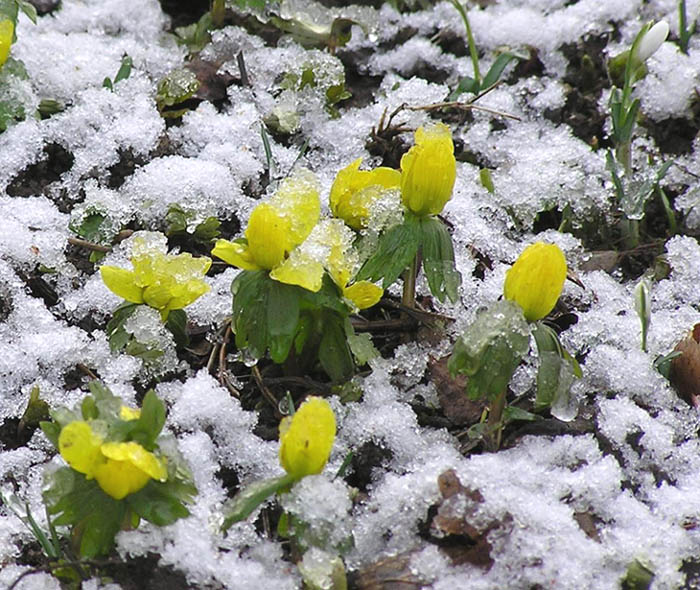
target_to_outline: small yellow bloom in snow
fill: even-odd
[[[363,158],[359,158],[343,169],[338,172],[331,188],[329,199],[331,210],[334,216],[339,218],[355,230],[366,228],[369,217],[371,204],[376,200],[388,189],[399,188],[401,184],[401,172],[388,167],[379,167],[369,171],[359,170]]]
[[[87,479],[95,479],[105,493],[118,500],[143,488],[150,480],[167,481],[167,470],[162,460],[135,442],[104,442],[103,438],[94,432],[89,423],[82,421],[75,421],[64,427],[59,436],[59,452],[66,462],[75,470],[86,475]]]
[[[450,128],[440,123],[425,129],[421,127],[415,132],[415,145],[401,158],[401,192],[404,205],[417,216],[436,215],[440,213],[451,197],[456,177],[456,163]]]
[[[293,256],[294,250],[306,239],[320,217],[320,203],[318,185],[314,176],[309,172],[303,171],[286,180],[270,200],[257,206],[251,213],[245,235],[247,243],[233,242],[223,239],[218,239],[211,253],[231,265],[247,270],[270,270],[270,277],[281,282],[300,286],[314,292],[321,288],[323,269],[321,264]]]
[[[138,420],[141,414],[141,410],[132,408],[128,406],[122,405],[120,408],[120,414],[119,412],[120,419],[125,421]]]
[[[287,473],[297,479],[307,476],[320,473],[327,463],[333,444],[336,432],[336,426],[335,417],[329,403],[323,398],[311,396],[297,409],[293,416],[285,418],[280,424],[280,448],[279,453],[280,463]]]
[[[206,257],[195,258],[188,253],[169,255],[157,250],[147,251],[140,249],[136,255],[132,255],[131,259],[133,270],[104,265],[100,267],[100,273],[106,286],[117,295],[132,303],[143,303],[160,311],[163,321],[167,320],[170,311],[184,308],[209,290],[209,286],[201,278],[207,273],[212,261]]]
[[[557,245],[538,242],[527,247],[506,274],[504,286],[504,298],[518,303],[524,312],[525,318],[529,321],[536,321],[546,316],[554,307],[561,293],[567,274],[567,266],[564,254]]]
[[[8,59],[14,35],[14,24],[11,20],[8,19],[0,21],[0,66],[2,66]]]

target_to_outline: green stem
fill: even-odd
[[[688,31],[687,20],[686,4],[685,0],[679,0],[678,6],[679,16],[679,44],[682,52],[687,55],[688,53],[688,44],[691,33]]]
[[[415,302],[415,297],[416,283],[418,268],[418,253],[416,255],[408,268],[404,272],[403,279],[404,279],[402,300],[402,304],[407,307],[414,309],[416,307]]]
[[[450,0],[453,5],[459,13],[464,23],[467,33],[468,45],[473,68],[474,78],[479,86],[481,86],[481,79],[479,65],[478,54],[468,18],[467,12],[458,0]]]
[[[655,190],[661,201],[666,215],[669,227],[669,231],[671,235],[675,235],[677,232],[677,222],[674,213],[667,196],[664,190],[657,183],[655,186]]]
[[[500,448],[503,426],[503,412],[505,408],[506,400],[506,391],[504,390],[496,399],[491,402],[489,410],[488,421],[488,434],[485,440],[486,450],[490,452],[495,452]]]
[[[212,20],[212,24],[215,29],[219,29],[223,27],[225,18],[225,0],[212,0],[211,5],[210,12]]]

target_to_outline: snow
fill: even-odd
[[[570,209],[576,230],[592,218],[612,221],[616,211],[604,154],[546,116],[565,106],[570,89],[562,79],[568,64],[561,47],[589,36],[620,34],[605,50],[611,56],[628,46],[645,20],[665,18],[676,33],[676,1],[504,0],[468,13],[485,69],[500,49],[537,53],[545,71],[502,84],[476,104],[520,118],[506,119],[474,109],[468,122],[448,117],[454,136],[463,146],[453,197],[443,214],[454,238],[461,301],[434,306],[454,321],[439,338],[401,343],[390,358],[371,360],[369,374],[355,379],[363,398],[346,404],[331,396],[339,431],[329,463],[323,473],[303,480],[279,502],[333,547],[348,545],[344,561],[350,571],[410,551],[410,571],[435,590],[549,587],[615,589],[634,559],[654,570],[653,590],[682,587],[686,580],[681,565],[699,554],[700,417],[653,367],[700,319],[700,244],[690,235],[672,237],[663,244],[669,273],[652,281],[649,352],[641,350],[641,324],[634,307],[635,280],[581,267],[593,246],[570,234],[538,229],[541,211]],[[174,203],[193,213],[197,222],[212,216],[244,225],[258,199],[267,199],[293,167],[305,140],[309,148],[297,163],[318,175],[323,205],[336,172],[360,156],[369,167],[382,160],[367,150],[367,138],[385,112],[443,102],[460,77],[472,74],[470,59],[445,53],[433,39],[440,29],[462,38],[462,23],[450,2],[403,15],[390,7],[352,10],[368,23],[338,55],[306,50],[288,38],[274,48],[234,25],[215,32],[200,57],[217,61],[221,72],[239,76],[236,54],[243,52],[252,86],[230,85],[223,106],[203,102],[169,127],[155,106],[157,80],[185,62],[186,53],[167,32],[169,20],[155,0],[63,0],[61,9],[32,25],[22,16],[11,55],[24,62],[29,77],[7,90],[24,94],[34,106],[44,97],[63,101],[66,110],[42,121],[29,116],[0,135],[0,421],[20,418],[34,384],[51,407],[75,404],[84,394],[66,379],[82,364],[132,404],[146,381],[169,406],[165,429],[189,462],[199,492],[191,516],[163,529],[148,524],[118,534],[117,551],[123,559],[152,552],[195,585],[230,588],[289,589],[302,587],[301,575],[278,541],[255,528],[258,512],[223,535],[218,531],[229,492],[221,481],[221,469],[233,470],[242,484],[281,475],[277,443],[257,436],[258,414],[241,403],[204,368],[196,371],[177,358],[174,342],[154,310],[142,307],[127,321],[126,330],[166,352],[152,363],[110,350],[103,327],[120,300],[67,254],[68,239],[88,214],[101,213],[105,243],[126,227],[163,232],[167,212]],[[449,353],[454,340],[484,306],[501,297],[505,272],[525,246],[539,239],[559,244],[580,284],[567,281],[562,300],[579,320],[561,335],[563,345],[580,359],[584,375],[574,386],[573,399],[590,427],[583,435],[525,436],[498,453],[462,455],[459,440],[445,429],[422,425],[411,404],[420,397],[437,407],[439,398],[427,371],[433,361]],[[491,544],[492,568],[454,564],[421,534],[430,508],[440,500],[438,476],[454,468],[463,485],[483,495],[472,516]],[[690,117],[697,100],[700,42],[695,35],[687,57],[669,40],[648,60],[649,73],[635,88],[644,116],[662,126],[667,119]],[[42,433],[36,432],[26,447],[0,450],[0,487],[14,490],[43,524],[42,471],[59,465]],[[230,267],[205,279],[212,289],[186,310],[192,326],[208,330],[207,340],[219,344],[231,309],[230,283],[239,271]],[[339,107],[337,119],[325,108],[325,90],[344,76],[343,51],[364,54],[361,73],[382,78],[366,106]],[[18,563],[21,547],[33,541],[30,532],[6,507],[0,507],[0,586],[8,586],[29,567]],[[18,198],[6,192],[22,171],[48,157],[43,150],[56,143],[74,159],[42,193]],[[678,157],[668,176],[690,231],[699,228],[697,139],[692,153]],[[348,453],[371,443],[382,450],[385,462],[372,468],[367,490],[359,495],[335,475]],[[273,160],[270,186],[260,123],[274,113],[295,122],[290,134],[269,134]],[[320,72],[316,88],[279,88],[283,75],[298,75],[312,64]],[[513,392],[527,394],[534,382],[535,358],[531,355],[514,376]],[[60,301],[50,308],[26,286],[34,273],[54,288]],[[111,91],[101,87],[105,76],[114,77],[125,53],[134,59],[133,73]],[[404,109],[394,120],[411,131],[432,119],[428,111]],[[17,589],[59,588],[58,582],[46,573],[24,577]],[[130,239],[115,246],[100,263],[127,267]],[[137,163],[122,183],[110,183],[115,165],[129,152]],[[636,146],[658,155],[659,150],[641,125]],[[591,538],[574,517],[582,512],[592,517],[597,535]],[[423,69],[445,71],[445,82],[434,83],[416,75]],[[483,167],[491,170],[495,192],[490,195],[478,179]],[[118,590],[120,585],[93,578],[84,587]],[[391,40],[409,27],[417,33],[401,45]],[[329,556],[313,553],[308,558],[309,568]],[[605,90],[596,103],[603,113],[608,108]],[[688,3],[688,15],[697,14],[698,1]],[[429,294],[421,277],[418,295]]]

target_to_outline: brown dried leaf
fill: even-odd
[[[468,400],[466,393],[467,376],[459,375],[455,378],[451,377],[447,367],[448,357],[444,357],[438,360],[431,359],[429,363],[429,371],[436,388],[440,404],[444,414],[453,424],[461,426],[469,426],[479,422],[486,402]]]
[[[695,325],[692,331],[676,345],[674,351],[682,354],[671,360],[669,376],[671,382],[681,398],[693,406],[698,407],[698,396],[700,396],[700,323]]]

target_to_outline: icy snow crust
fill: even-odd
[[[523,588],[616,589],[629,564],[637,559],[655,572],[653,590],[682,587],[681,562],[700,555],[700,464],[699,419],[652,366],[700,317],[700,247],[694,238],[676,237],[665,244],[671,275],[653,285],[649,353],[640,351],[640,324],[634,309],[633,287],[601,271],[585,272],[578,267],[587,258],[578,239],[553,231],[532,235],[536,213],[569,205],[577,224],[593,213],[610,217],[612,195],[603,155],[543,117],[544,111],[564,105],[566,89],[560,80],[568,65],[560,46],[619,27],[623,36],[610,52],[627,47],[644,20],[666,18],[674,28],[676,2],[629,0],[506,0],[469,12],[486,71],[497,48],[536,49],[545,74],[500,87],[483,100],[483,105],[521,117],[493,128],[491,115],[475,112],[473,124],[453,127],[454,135],[493,167],[494,196],[479,184],[477,166],[459,162],[454,195],[443,214],[453,227],[461,283],[461,303],[439,307],[457,322],[440,345],[417,342],[401,346],[393,359],[372,361],[372,373],[361,381],[363,400],[343,405],[331,398],[338,420],[338,438],[325,473],[304,480],[283,502],[285,508],[341,543],[351,535],[355,542],[345,564],[356,570],[382,557],[413,551],[411,570],[434,590]],[[336,58],[285,41],[273,49],[236,26],[216,32],[201,56],[221,62],[221,71],[238,75],[235,55],[243,51],[252,87],[229,86],[229,101],[220,110],[205,101],[178,125],[167,129],[155,106],[156,81],[184,62],[185,54],[167,33],[168,20],[155,0],[63,0],[61,9],[34,26],[22,17],[12,52],[28,69],[30,103],[51,97],[65,102],[67,110],[41,122],[30,118],[0,135],[0,421],[20,416],[34,384],[51,406],[76,403],[83,392],[66,387],[65,376],[79,365],[90,367],[126,402],[135,403],[134,380],[149,374],[140,359],[110,353],[104,330],[79,327],[106,320],[118,301],[98,277],[76,267],[66,250],[71,225],[97,207],[115,230],[133,221],[146,230],[162,230],[171,203],[193,211],[198,221],[212,215],[246,222],[255,202],[246,193],[267,169],[259,122],[272,112],[291,118],[310,146],[300,163],[318,173],[325,196],[338,169],[361,156],[374,163],[363,146],[384,111],[442,101],[460,77],[471,73],[468,60],[444,55],[431,38],[441,28],[463,36],[461,21],[446,1],[427,11],[401,15],[386,5],[372,14],[365,32],[356,27],[348,50],[369,53],[365,74],[383,77],[375,99],[362,108],[340,108],[340,119],[329,118],[318,92],[276,93],[277,77],[315,59],[333,79],[343,67]],[[437,405],[435,387],[424,379],[429,360],[449,353],[451,339],[473,319],[477,310],[500,296],[505,271],[525,245],[540,238],[560,245],[585,288],[568,282],[563,296],[580,320],[561,336],[568,350],[585,356],[584,377],[574,385],[575,398],[592,400],[597,436],[524,437],[512,449],[465,458],[448,431],[420,426],[410,403],[416,395]],[[118,553],[124,557],[154,553],[197,586],[284,590],[302,586],[298,569],[284,559],[282,546],[263,537],[250,520],[233,526],[226,538],[218,532],[226,492],[216,474],[222,468],[234,469],[242,484],[280,474],[276,442],[265,442],[252,433],[258,419],[207,374],[179,365],[170,341],[168,359],[157,392],[169,407],[167,425],[191,465],[199,492],[190,517],[164,529],[146,525],[118,536]],[[430,508],[439,498],[437,476],[454,468],[463,484],[482,493],[475,523],[501,522],[489,535],[493,565],[489,571],[470,565],[455,566],[417,534]],[[700,73],[700,38],[694,36],[687,57],[668,41],[649,62],[649,75],[637,88],[645,113],[654,120],[686,116]],[[0,481],[28,502],[40,521],[43,466],[60,462],[39,430],[26,447],[0,451]],[[348,452],[370,441],[388,450],[388,460],[374,470],[367,498],[353,507],[345,484],[332,478]],[[44,147],[57,143],[74,156],[74,163],[40,195],[10,197],[5,190],[21,171],[42,159]],[[236,269],[208,278],[212,290],[189,309],[190,320],[217,333],[230,310],[229,285]],[[16,517],[0,509],[0,586],[6,587],[28,567],[15,564],[23,545],[33,540]],[[27,290],[23,277],[41,265],[60,300],[51,309]],[[126,151],[145,162],[117,188],[108,186],[109,171]],[[272,140],[273,181],[286,175],[299,151]],[[133,74],[111,92],[100,87],[105,76],[115,76],[124,52],[134,59]],[[668,176],[680,186],[700,170],[693,154]],[[425,63],[447,73],[445,84],[434,84],[412,75]],[[26,577],[16,588],[59,588],[54,578],[41,574]],[[523,393],[533,385],[533,363],[518,370],[513,389]],[[599,538],[588,537],[573,517],[581,512],[594,516]],[[409,26],[418,32],[409,42],[380,50],[381,44]],[[128,242],[117,246],[103,262],[127,267]],[[412,129],[430,120],[425,111],[405,111],[400,120]],[[478,263],[468,246],[494,261],[481,280],[473,275]],[[155,321],[147,308],[133,318],[127,329],[141,331]],[[687,193],[676,202],[693,218],[700,197]],[[94,579],[85,587],[118,589]],[[66,197],[75,204],[68,213],[58,205]],[[688,2],[689,16],[697,12],[697,2]]]

